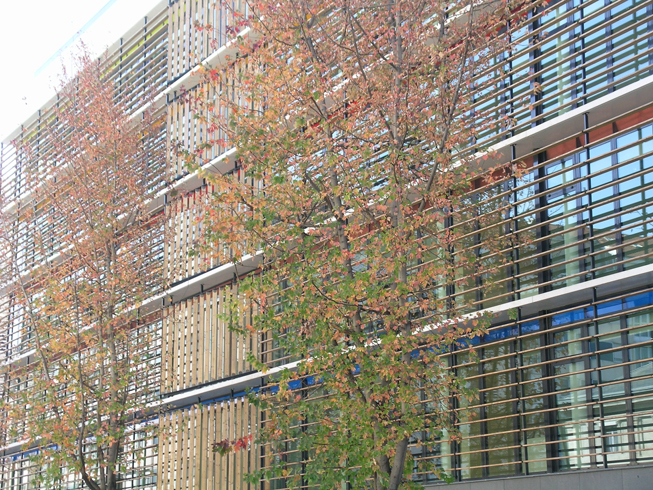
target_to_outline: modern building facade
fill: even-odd
[[[474,422],[463,424],[461,443],[443,444],[434,454],[413,446],[414,457],[431,459],[454,476],[456,488],[587,488],[590,481],[595,488],[651,489],[653,478],[653,0],[568,0],[532,11],[527,26],[514,34],[517,48],[496,61],[506,74],[477,95],[477,107],[499,117],[510,115],[517,123],[484,135],[479,143],[492,144],[499,154],[496,164],[522,161],[529,167],[525,180],[508,177],[494,184],[511,208],[504,224],[506,232],[529,238],[511,250],[509,264],[492,289],[475,298],[480,308],[495,311],[495,323],[485,337],[472,340],[481,360],[470,364],[466,347],[448,354],[448,365],[480,391]],[[142,438],[135,429],[133,444],[140,450],[123,476],[122,488],[163,490],[285,488],[284,480],[253,485],[245,482],[244,474],[269,462],[261,447],[220,456],[211,451],[211,442],[243,437],[255,431],[262,415],[248,403],[245,391],[260,387],[285,364],[275,356],[269,339],[235,334],[217,317],[227,297],[238,293],[234,277],[257,267],[255,257],[241,264],[222,263],[192,252],[202,231],[199,221],[212,188],[197,174],[189,173],[171,149],[174,143],[193,150],[206,134],[181,95],[200,83],[195,68],[200,62],[218,68],[234,50],[235,19],[212,2],[203,0],[162,1],[142,22],[109,49],[121,95],[133,101],[133,117],[140,115],[143,92],[155,91],[151,103],[166,122],[160,139],[171,147],[164,178],[168,185],[152,203],[152,212],[165,212],[169,235],[159,247],[163,273],[159,290],[142,307],[160,333],[156,362],[149,366],[161,431],[157,438]],[[31,342],[20,312],[12,310],[11,297],[3,299],[2,353],[4,390],[25,388],[11,378],[12,366],[30,362]],[[44,123],[38,113],[2,143],[2,194],[20,200],[28,191],[20,170],[30,163],[13,149],[11,139],[38,137]],[[0,489],[28,489],[35,469],[24,447],[7,438],[0,456]],[[204,170],[223,173],[236,170],[236,151],[217,148],[206,150]],[[25,268],[43,258],[29,256],[30,225],[17,222],[16,232],[25,241]],[[266,374],[254,370],[246,361],[246,352],[253,352],[271,367]],[[431,475],[415,473],[414,478],[426,485],[438,485]],[[524,93],[532,93],[530,106],[515,103]],[[82,488],[72,477],[65,488]],[[461,291],[453,295],[473,295],[477,292]]]

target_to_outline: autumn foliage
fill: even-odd
[[[239,49],[226,68],[206,69],[204,85],[193,94],[197,118],[205,122],[212,143],[238,149],[238,159],[233,173],[209,176],[216,189],[206,224],[205,245],[226,262],[249,256],[262,258],[258,272],[238,280],[241,294],[229,313],[238,329],[238,307],[255,305],[254,327],[261,335],[264,355],[255,360],[261,369],[299,360],[295,368],[283,371],[278,387],[252,396],[264,411],[265,420],[256,436],[269,457],[254,478],[281,479],[289,487],[335,488],[347,480],[353,488],[397,489],[410,487],[414,468],[448,479],[435,460],[419,461],[408,446],[426,446],[430,452],[459,438],[458,424],[475,393],[447,367],[446,352],[483,332],[488,316],[477,313],[504,260],[501,252],[507,245],[500,227],[490,228],[480,243],[469,237],[488,220],[501,220],[503,209],[495,203],[492,214],[475,203],[484,201],[484,191],[473,188],[513,169],[490,169],[491,151],[480,158],[477,135],[510,124],[508,119],[489,118],[474,107],[474,92],[495,75],[491,59],[510,48],[506,32],[518,26],[527,9],[504,1],[373,0],[265,0],[249,2],[249,16],[242,15]],[[203,148],[187,155],[191,165],[201,166]]]
[[[4,294],[13,312],[23,318],[20,334],[30,348],[25,360],[12,359],[7,377],[10,388],[4,408],[9,441],[21,442],[31,452],[43,484],[57,488],[80,478],[86,488],[97,490],[117,490],[124,461],[135,459],[132,441],[152,434],[144,417],[146,405],[155,394],[148,387],[157,371],[149,371],[156,354],[156,319],[140,314],[139,305],[160,286],[161,275],[158,244],[162,237],[161,219],[149,210],[164,160],[159,144],[161,127],[149,112],[130,118],[110,76],[106,60],[93,60],[83,51],[74,60],[74,76],[63,76],[56,105],[42,117],[43,126],[38,135],[24,134],[16,141],[29,193],[19,197],[3,196],[2,230]],[[17,326],[6,324],[5,331]]]

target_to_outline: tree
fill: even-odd
[[[335,488],[347,480],[353,488],[397,489],[411,487],[411,471],[419,465],[409,449],[413,443],[433,449],[458,439],[461,410],[474,399],[474,391],[447,366],[447,352],[484,332],[489,317],[477,312],[500,277],[515,239],[500,225],[506,209],[499,190],[492,188],[492,178],[520,171],[512,166],[489,169],[492,153],[480,153],[480,137],[510,127],[509,115],[480,110],[505,67],[493,62],[511,48],[509,35],[532,6],[503,1],[395,0],[262,0],[248,3],[250,17],[241,16],[241,29],[250,35],[238,38],[238,53],[225,68],[206,68],[204,86],[193,94],[197,117],[205,121],[210,144],[238,148],[235,172],[210,177],[216,189],[204,239],[205,246],[237,263],[246,255],[263,257],[258,273],[239,279],[239,293],[229,314],[236,329],[256,329],[262,335],[263,355],[255,360],[260,368],[297,360],[297,366],[282,373],[278,388],[252,396],[267,418],[256,436],[270,456],[256,478],[283,478],[289,487]],[[253,325],[242,327],[238,307],[257,307]],[[187,155],[191,165],[200,165],[204,147]],[[446,479],[447,474],[432,463],[423,469]],[[221,441],[221,450],[234,442]]]
[[[117,490],[124,461],[135,457],[131,441],[137,433],[150,431],[144,418],[146,404],[154,398],[150,366],[156,355],[157,317],[139,317],[139,304],[160,287],[162,223],[161,216],[151,216],[151,201],[160,181],[161,165],[165,160],[160,136],[161,124],[150,112],[131,118],[127,111],[127,101],[117,92],[107,59],[94,61],[83,49],[73,60],[75,76],[63,75],[54,107],[42,117],[41,128],[15,142],[25,180],[21,197],[2,196],[3,282],[5,306],[12,313],[4,316],[4,334],[22,338],[28,362],[11,362],[9,390],[4,405],[10,441],[20,441],[35,451],[40,484],[59,489],[65,482],[81,478],[85,487],[94,490]]]

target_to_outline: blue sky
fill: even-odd
[[[5,139],[22,122],[39,109],[53,94],[63,62],[81,38],[94,53],[100,54],[158,4],[159,0],[29,0],[23,2],[2,0],[0,8],[0,66],[2,70],[0,78],[0,141]]]

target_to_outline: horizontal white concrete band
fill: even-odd
[[[227,263],[210,270],[177,284],[161,293],[154,296],[142,303],[139,309],[142,314],[148,314],[170,304],[175,303],[194,296],[202,292],[224,283],[258,268],[264,254],[260,251],[253,255],[246,255],[242,260],[237,263]]]
[[[651,490],[653,486],[653,464],[639,464],[633,465],[627,465],[604,468],[588,468],[562,471],[555,473],[539,473],[528,475],[521,475],[456,482],[446,485],[439,484],[425,485],[423,490],[566,490]]]
[[[171,184],[170,188],[177,191],[186,192],[191,191],[203,185],[203,180],[206,176],[215,175],[223,175],[234,169],[237,152],[235,148],[231,148],[203,165],[194,172],[188,174]]]
[[[550,291],[489,308],[485,311],[495,315],[496,321],[507,321],[509,311],[520,307],[523,316],[531,315],[543,310],[556,310],[569,305],[593,300],[593,290],[596,290],[596,297],[604,297],[653,285],[653,264],[643,266],[616,273],[603,277],[582,282],[556,290]]]
[[[264,385],[268,378],[275,376],[285,370],[294,370],[297,366],[299,362],[293,362],[278,367],[270,368],[266,373],[258,372],[254,372],[246,374],[226,380],[213,383],[200,387],[173,394],[170,396],[163,398],[161,402],[149,404],[151,409],[162,407],[167,411],[174,410],[178,408],[209,400],[233,393],[237,393],[242,392],[249,388],[258,387]]]
[[[148,109],[155,111],[163,107],[175,97],[176,92],[181,92],[190,90],[199,84],[202,78],[202,68],[209,68],[214,69],[224,66],[238,57],[240,39],[245,39],[255,41],[260,37],[248,27],[238,33],[235,38],[222,46],[198,64],[170,84],[149,103],[146,104],[131,115],[130,118],[136,118]]]
[[[21,441],[15,442],[7,445],[1,448],[0,449],[2,456],[6,456],[18,453],[26,450],[26,447],[30,440],[23,440]]]
[[[641,107],[651,104],[651,94],[653,90],[653,74],[640,80],[615,91],[585,105],[576,108],[525,131],[491,146],[490,151],[497,153],[497,158],[491,163],[508,163],[511,159],[511,146],[515,146],[517,159],[584,130],[583,116],[587,113],[590,127],[595,127],[620,115]]]
[[[148,211],[152,214],[159,212],[165,207],[167,197],[172,192],[179,192],[183,193],[192,191],[202,186],[206,177],[212,175],[221,175],[229,172],[235,168],[236,156],[236,149],[232,148],[201,166],[197,171],[190,173],[175,181],[157,193],[154,198],[150,201]]]
[[[239,49],[239,42],[242,40],[247,40],[251,42],[256,42],[261,36],[249,27],[246,27],[237,34],[233,40],[229,41],[206,58],[194,68],[190,70],[172,83],[165,89],[164,93],[171,94],[180,90],[188,90],[194,87],[201,80],[201,67],[218,68],[227,64],[236,59]]]

